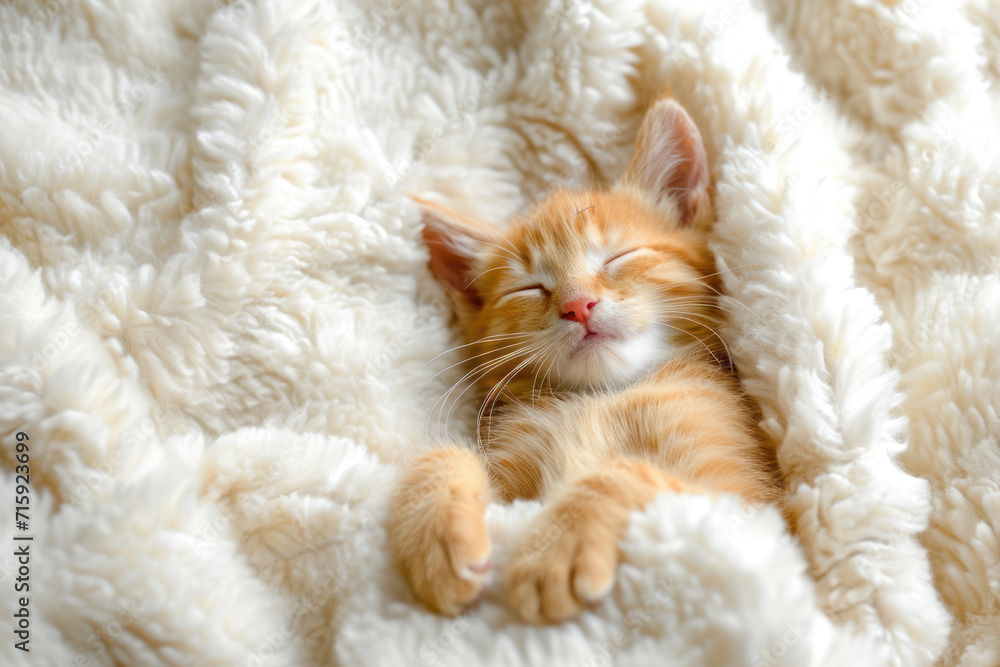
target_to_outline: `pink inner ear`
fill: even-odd
[[[439,226],[426,218],[423,233],[423,237],[430,254],[430,262],[432,269],[441,280],[457,290],[464,291],[468,288],[469,274],[471,270],[472,255],[459,250],[455,240],[450,238]]]
[[[697,213],[697,209],[709,186],[709,176],[706,153],[700,133],[696,125],[680,104],[670,99],[660,99],[649,109],[638,137],[635,151],[626,174],[644,188],[660,197],[669,198],[678,204],[684,223],[690,223]]]
[[[462,219],[439,207],[431,205],[425,205],[423,218],[424,228],[422,233],[423,239],[429,251],[431,268],[438,277],[450,287],[463,295],[468,302],[477,307],[482,304],[475,286],[471,285],[473,265],[481,244],[487,241],[483,238],[488,232],[474,223]]]
[[[673,117],[672,130],[670,134],[673,150],[680,154],[680,160],[668,178],[667,183],[668,194],[687,200],[700,189],[707,188],[709,177],[705,152],[700,133],[686,112],[682,110]]]

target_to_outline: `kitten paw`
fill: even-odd
[[[542,516],[536,523],[537,528],[512,559],[507,575],[507,580],[511,605],[524,620],[531,622],[558,622],[578,615],[587,604],[597,601],[608,593],[613,585],[618,556],[618,539],[622,513],[614,508],[581,507],[579,501],[571,500]]]
[[[396,562],[417,598],[434,611],[448,615],[458,614],[479,595],[486,581],[490,566],[491,547],[485,523],[485,512],[490,500],[487,480],[475,456],[466,449],[449,447],[436,450],[418,459],[400,481],[393,503],[393,517],[388,528],[396,551]]]

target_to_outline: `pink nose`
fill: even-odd
[[[561,308],[563,318],[578,322],[586,326],[590,316],[590,311],[598,302],[597,298],[592,296],[588,296],[571,301],[565,302]]]

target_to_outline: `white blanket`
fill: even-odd
[[[859,665],[1000,665],[1000,159],[1000,4],[986,0],[794,0],[695,2],[689,0],[351,1],[41,0],[0,4],[0,507],[0,612],[4,616],[0,663],[40,665]],[[383,527],[395,472],[438,433],[442,395],[461,377],[457,337],[420,241],[415,194],[497,225],[553,186],[612,180],[624,167],[645,106],[668,85],[700,125],[713,170],[719,219],[712,237],[729,296],[727,341],[778,449],[798,526],[792,537],[775,511],[744,512],[734,499],[665,495],[633,518],[613,593],[577,620],[556,626],[525,626],[507,609],[501,574],[539,505],[495,506],[488,515],[497,566],[485,597],[464,616],[446,620],[419,606],[392,567]],[[20,531],[13,521],[17,432],[30,438],[30,526]],[[13,535],[30,535],[30,593],[18,593]],[[29,594],[30,654],[17,650],[7,625]],[[446,423],[452,432],[469,437],[469,391]]]

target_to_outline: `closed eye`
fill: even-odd
[[[542,284],[537,284],[513,289],[502,294],[498,302],[499,303],[509,298],[522,297],[529,297],[548,296],[548,291]]]
[[[654,252],[648,248],[635,248],[616,254],[605,262],[605,266],[618,265],[624,262],[652,252]]]

